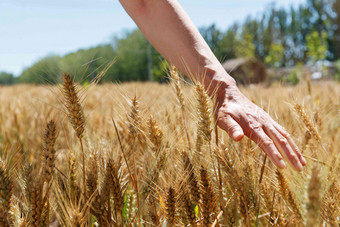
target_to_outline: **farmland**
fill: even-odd
[[[328,226],[338,226],[340,218],[340,154],[340,84],[332,82],[301,83],[295,87],[276,84],[269,87],[252,85],[241,89],[246,96],[266,111],[292,135],[307,161],[307,165],[301,173],[294,171],[291,166],[279,171],[256,145],[248,137],[237,143],[230,140],[226,133],[219,129],[215,130],[212,104],[209,100],[198,102],[195,86],[179,80],[174,80],[169,84],[147,83],[131,83],[82,86],[64,80],[64,85],[48,86],[20,85],[0,87],[0,226],[7,226],[67,226],[92,226],[96,223],[102,226],[160,226],[165,223],[169,226],[266,226],[317,226],[322,223]],[[203,114],[210,116],[205,126],[211,134],[202,138],[200,123]],[[199,105],[206,105],[207,114],[199,112]]]

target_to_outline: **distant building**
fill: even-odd
[[[266,80],[267,76],[267,69],[265,65],[260,61],[255,58],[238,58],[234,59],[228,60],[223,63],[222,64],[224,68],[238,83],[245,84],[258,83],[263,82]]]

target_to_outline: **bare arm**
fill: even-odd
[[[145,36],[154,47],[168,60],[189,77],[195,81],[199,81],[204,84],[210,95],[216,94],[216,109],[218,125],[228,133],[230,137],[236,141],[241,140],[245,134],[260,146],[259,147],[264,150],[278,168],[284,168],[285,164],[281,155],[285,155],[293,166],[300,171],[306,163],[299,150],[288,133],[265,112],[260,108],[251,102],[241,93],[237,87],[234,79],[225,71],[208,46],[188,16],[184,11],[176,0],[120,0],[121,4],[136,23]]]
[[[119,0],[128,13],[133,19],[148,40],[161,54],[181,71],[195,81],[199,81],[207,86],[211,83],[215,75],[220,75],[215,72],[224,72],[220,79],[228,85],[235,85],[234,79],[227,74],[217,59],[188,16],[176,0]]]

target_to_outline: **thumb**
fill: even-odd
[[[219,127],[227,132],[230,137],[235,141],[239,141],[244,137],[244,133],[242,129],[238,123],[229,115],[226,115],[222,117],[219,117],[218,122]]]

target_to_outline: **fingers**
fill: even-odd
[[[299,157],[296,151],[292,148],[291,144],[286,137],[281,134],[277,129],[271,126],[267,126],[269,127],[264,127],[265,132],[271,137],[274,142],[277,148],[283,154],[285,154],[288,159],[295,169],[299,171],[302,171],[303,167],[303,163]]]
[[[289,134],[285,131],[283,127],[278,124],[274,121],[267,125],[265,124],[261,125],[260,122],[258,125],[254,123],[250,125],[241,120],[236,121],[230,114],[227,114],[219,112],[217,117],[218,119],[218,125],[229,134],[230,137],[235,141],[239,141],[243,138],[245,134],[257,144],[270,158],[277,167],[282,169],[286,166],[282,156],[284,154],[296,170],[301,171],[306,164],[306,162],[298,148]],[[249,123],[250,121],[246,121]]]
[[[240,126],[230,115],[226,114],[222,116],[218,116],[218,123],[219,127],[220,127],[228,133],[231,138],[235,141],[239,141],[243,138],[244,134],[244,133],[241,127]]]
[[[291,137],[282,126],[275,122],[274,125],[275,129],[277,129],[281,134],[283,136],[288,140],[288,142],[298,157],[303,166],[307,165],[306,164],[306,161],[301,153],[299,149]]]
[[[258,128],[252,132],[248,137],[254,141],[269,157],[278,168],[282,169],[286,167],[286,165],[281,154],[280,154],[275,146],[273,141],[266,135],[262,128]]]

